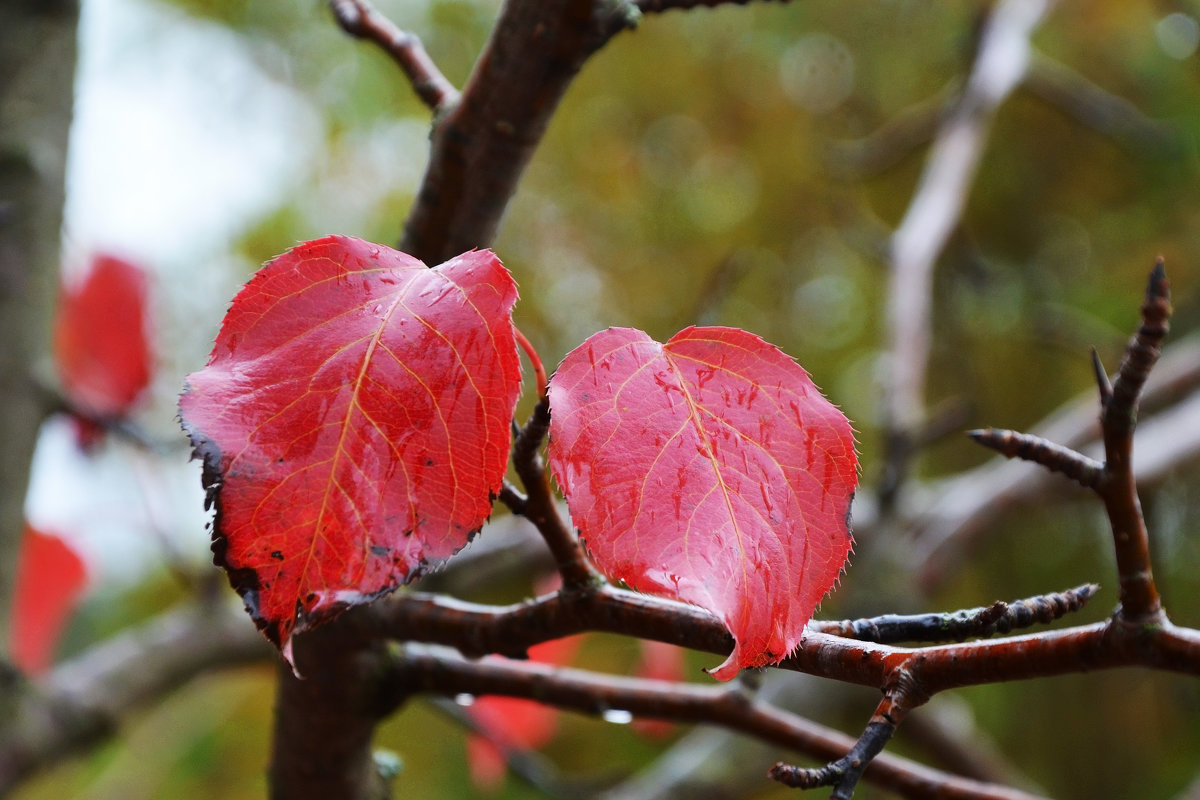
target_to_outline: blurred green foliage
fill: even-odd
[[[938,108],[969,69],[983,3],[804,1],[647,16],[637,31],[620,35],[589,63],[569,93],[513,202],[495,248],[522,286],[517,320],[550,367],[586,336],[609,325],[639,326],[660,340],[695,322],[752,330],[796,356],[857,424],[867,485],[878,479],[883,308],[888,277],[880,250],[907,207],[924,161],[927,136],[883,154],[889,166],[855,176],[847,158],[898,115]],[[967,426],[1027,427],[1090,385],[1089,346],[1096,347],[1112,369],[1135,322],[1146,273],[1159,253],[1165,255],[1178,309],[1175,339],[1200,323],[1200,188],[1196,144],[1200,128],[1200,55],[1171,58],[1155,36],[1161,20],[1194,4],[1132,0],[1062,4],[1034,39],[1037,51],[1093,86],[1129,101],[1143,127],[1118,140],[1026,87],[1000,109],[962,224],[938,265],[929,401],[955,400],[967,408]],[[249,225],[238,249],[256,264],[303,240],[334,232],[395,243],[426,159],[428,116],[386,56],[341,34],[320,2],[176,0],[175,5],[236,30],[264,70],[302,93],[322,113],[328,145],[320,159],[294,165],[307,178],[291,201]],[[1200,749],[1200,684],[1174,676],[1122,671],[973,689],[961,693],[1008,755],[1056,798],[1170,797],[1193,778]],[[271,672],[251,670],[207,678],[136,720],[104,751],[31,785],[22,798],[262,797],[271,701]],[[1000,521],[952,579],[920,607],[959,608],[1054,590],[1094,579],[1109,587],[1079,619],[1103,619],[1116,602],[1106,528],[1100,508],[1062,481],[1061,500]],[[1182,624],[1200,625],[1200,502],[1194,470],[1182,469],[1145,498],[1168,607]],[[379,742],[403,756],[402,795],[426,798],[471,796],[460,727],[419,702],[387,723]],[[445,73],[461,86],[497,12],[495,0],[391,0],[377,5],[402,27],[416,32]],[[569,716],[547,754],[568,773],[602,781],[646,764],[661,746],[614,725]],[[962,437],[937,443],[918,461],[919,477],[953,473],[988,457]],[[869,572],[860,579],[852,567],[823,615],[845,607],[879,613]],[[637,659],[633,642],[597,637],[579,662],[621,672]],[[538,796],[510,778],[501,799]],[[764,780],[758,797],[785,796]],[[713,659],[694,656],[695,677]],[[147,612],[162,598],[141,595]]]

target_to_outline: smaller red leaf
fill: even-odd
[[[662,345],[636,329],[610,329],[595,335],[566,356],[551,381],[550,466],[589,551],[601,572],[635,589],[692,603],[719,616],[736,639],[733,653],[711,674],[725,681],[740,669],[778,662],[797,647],[815,607],[834,584],[850,552],[849,509],[858,473],[849,420],[822,396],[804,369],[779,349],[742,330],[712,327],[686,329]]]
[[[152,366],[152,355],[147,332],[148,281],[144,270],[130,262],[110,255],[99,254],[94,257],[85,275],[62,286],[54,329],[54,352],[59,376],[69,401],[84,414],[95,419],[119,419],[129,414],[149,384]]]
[[[11,647],[14,664],[29,674],[43,673],[52,663],[54,651],[67,621],[86,583],[86,567],[78,554],[62,539],[26,526],[19,555],[14,592]]]

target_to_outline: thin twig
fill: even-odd
[[[887,691],[862,734],[848,752],[819,769],[804,769],[778,762],[768,773],[769,777],[794,788],[834,787],[830,800],[850,800],[858,783],[871,763],[878,757],[891,739],[900,723],[911,708],[925,701],[919,698],[909,702],[906,680],[904,686]]]
[[[1149,547],[1149,537],[1138,497],[1132,463],[1133,435],[1141,391],[1161,352],[1162,343],[1167,333],[1171,310],[1168,285],[1161,256],[1150,275],[1142,308],[1142,323],[1128,346],[1112,388],[1112,395],[1102,409],[1101,421],[1105,453],[1105,478],[1099,489],[1112,530],[1121,594],[1120,618],[1140,625],[1161,618],[1161,602],[1153,577]]]
[[[366,0],[330,0],[330,7],[339,25],[350,35],[373,42],[385,51],[399,66],[422,101],[435,113],[441,113],[458,102],[460,93],[439,70],[416,35],[401,29],[379,12]]]
[[[1034,435],[1008,430],[988,428],[969,431],[967,435],[976,442],[998,452],[1008,458],[1017,458],[1038,464],[1050,471],[1064,475],[1086,488],[1094,489],[1099,485],[1104,474],[1103,464],[1071,449]]]
[[[589,561],[577,536],[566,524],[560,514],[540,452],[540,447],[549,430],[550,410],[548,397],[542,396],[514,441],[512,459],[514,467],[526,491],[525,501],[519,513],[533,523],[542,535],[551,551],[563,580],[563,587],[568,590],[586,589],[602,582],[602,578]]]
[[[1085,584],[1066,591],[1037,596],[1007,603],[1000,600],[989,606],[946,613],[910,615],[888,615],[849,621],[811,622],[808,629],[852,639],[889,644],[904,642],[945,642],[987,637],[1040,623],[1047,624],[1082,608],[1099,589],[1097,584]]]
[[[928,487],[928,497],[932,499],[910,522],[917,539],[908,551],[921,584],[930,589],[949,573],[948,568],[1001,511],[1033,503],[1054,490],[1039,472],[1018,463],[996,460]],[[1175,468],[1200,455],[1200,399],[1195,392],[1200,385],[1200,337],[1193,336],[1174,345],[1157,364],[1146,385],[1141,398],[1137,479],[1141,482],[1156,482]],[[1103,457],[1096,405],[1096,393],[1093,389],[1071,399],[1033,428],[1031,433],[1095,457]],[[860,508],[855,516],[856,530],[869,535],[869,518]],[[1163,411],[1147,420],[1148,413]]]

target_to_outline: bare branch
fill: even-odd
[[[1104,475],[1104,465],[1077,452],[1037,436],[1014,431],[988,428],[968,432],[968,436],[977,442],[1010,458],[1017,458],[1039,464],[1048,470],[1068,477],[1086,488],[1096,489]]]
[[[1067,66],[1040,53],[1035,55],[1023,85],[1026,90],[1062,111],[1081,124],[1101,133],[1128,151],[1162,157],[1177,157],[1182,154],[1182,142],[1179,132],[1170,124],[1146,117],[1133,103],[1102,88]]]
[[[518,182],[569,85],[588,58],[613,35],[636,20],[621,18],[596,19],[593,0],[567,0],[555,4],[538,0],[510,0],[502,5],[499,17],[457,104],[435,120],[429,164],[405,227],[400,249],[434,265],[468,249],[489,246]]]
[[[909,497],[922,510],[912,515],[910,524],[917,537],[909,551],[923,587],[934,587],[951,565],[999,512],[1038,501],[1054,491],[1038,472],[1018,463],[995,460],[928,487],[928,499]],[[1137,479],[1140,484],[1156,482],[1177,466],[1200,456],[1200,397],[1200,337],[1193,336],[1174,344],[1164,355],[1148,379],[1141,398]],[[1069,401],[1031,430],[1033,434],[1079,451],[1093,459],[1102,458],[1095,391],[1086,391]],[[856,513],[856,529],[866,530],[870,521],[865,513]],[[1170,409],[1155,416],[1147,416],[1163,409]]]
[[[1168,331],[1168,322],[1171,311],[1168,285],[1161,256],[1150,275],[1142,311],[1142,323],[1128,346],[1112,388],[1112,395],[1102,409],[1102,427],[1105,455],[1105,478],[1099,489],[1111,525],[1121,591],[1121,606],[1119,617],[1138,624],[1161,617],[1161,601],[1153,578],[1149,547],[1149,537],[1139,501],[1132,464],[1133,436],[1140,396],[1144,385],[1161,352],[1162,343]]]
[[[905,672],[900,671],[900,679],[895,686],[888,689],[864,731],[849,752],[819,769],[800,769],[781,763],[774,766],[768,774],[774,779],[796,788],[815,788],[821,786],[830,786],[835,788],[830,800],[850,800],[858,783],[867,768],[882,751],[910,709],[925,702],[925,697],[912,697],[915,687]]]
[[[969,638],[983,638],[1040,623],[1047,624],[1082,608],[1099,588],[1096,584],[1085,584],[1063,592],[1043,595],[1007,603],[999,601],[989,606],[946,613],[910,615],[886,615],[858,620],[830,622],[814,621],[809,624],[810,629],[851,639],[881,643],[962,641]]]
[[[815,630],[808,631],[801,647],[777,665],[781,668],[850,683],[881,688],[890,684],[897,670],[906,670],[927,695],[950,688],[1136,665],[1200,676],[1200,631],[1177,627],[1164,620],[1150,629],[1105,622],[1022,636],[920,648],[905,648],[846,639]],[[521,659],[531,645],[577,633],[601,631],[660,641],[724,656],[732,649],[733,639],[720,621],[703,610],[677,602],[602,585],[588,591],[558,592],[512,606],[482,605],[415,593],[351,610],[343,618],[350,641],[374,641],[384,638],[451,645],[471,657],[495,653]]]
[[[856,745],[852,738],[745,695],[741,690],[606,675],[536,663],[489,659],[473,662],[443,648],[407,644],[394,664],[397,683],[448,696],[464,692],[478,695],[489,694],[522,697],[592,715],[618,709],[640,716],[681,722],[716,724],[821,759],[838,759]],[[1027,794],[942,773],[898,757],[880,755],[866,772],[867,780],[910,798],[928,797],[929,787],[938,786],[942,797],[979,800],[1014,800],[1030,798]]]
[[[721,5],[747,5],[753,2],[774,2],[787,3],[791,0],[634,0],[631,4],[643,13],[659,13],[671,10],[689,10],[699,8],[714,8]]]
[[[416,35],[402,30],[374,8],[368,0],[330,0],[330,7],[339,25],[350,35],[373,42],[385,51],[399,66],[422,101],[435,113],[442,113],[458,102],[459,92],[439,70]]]

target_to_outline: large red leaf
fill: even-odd
[[[724,681],[740,669],[777,662],[797,647],[815,607],[835,583],[853,545],[847,519],[858,472],[850,423],[824,398],[803,369],[779,349],[744,331],[719,327],[687,328],[662,345],[636,329],[610,329],[595,335],[566,357],[551,381],[550,464],[593,559],[605,574],[638,590],[687,601],[709,610],[723,620],[736,640],[732,654],[711,674]]]
[[[55,648],[67,621],[87,581],[86,568],[80,556],[62,539],[26,526],[17,563],[11,631],[11,646],[14,663],[28,674],[43,673],[51,664]]]
[[[87,415],[100,419],[120,418],[128,414],[149,383],[152,357],[146,329],[147,307],[147,279],[142,269],[123,259],[102,254],[94,257],[87,272],[80,280],[71,282],[62,288],[54,330],[54,352],[60,379],[70,401]]]
[[[517,296],[514,280],[490,251],[469,252],[431,270],[409,255],[353,238],[331,237],[301,245],[267,264],[237,295],[224,321],[207,367],[190,376],[181,403],[181,419],[205,467],[205,482],[216,508],[213,551],[260,627],[290,657],[291,634],[323,622],[348,606],[367,602],[434,567],[463,547],[486,519],[505,472],[520,374],[510,312]]]

